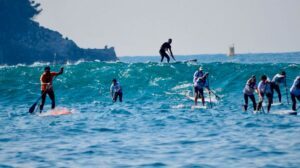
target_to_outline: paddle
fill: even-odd
[[[42,97],[46,92],[46,89],[41,96],[36,100],[34,104],[30,107],[29,112],[29,113],[33,113],[35,110],[36,106]]]
[[[285,80],[285,87],[287,100],[288,105],[289,105],[289,101],[288,92],[286,81],[286,77]]]
[[[221,99],[214,91],[209,89],[209,90],[219,101]]]
[[[211,93],[209,89],[207,90],[209,90],[209,93],[210,105],[212,109],[211,95]],[[209,88],[210,84],[209,83],[209,77],[207,78],[208,88]]]

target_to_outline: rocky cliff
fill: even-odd
[[[84,49],[77,46],[75,42],[67,38],[64,38],[60,33],[43,27],[32,19],[41,12],[40,5],[35,3],[34,1],[24,0],[0,0],[0,64],[6,64],[11,65],[20,63],[31,64],[34,62],[50,62],[55,61],[59,63],[63,63],[69,61],[76,61],[82,59],[89,61],[95,60],[108,61],[113,61],[117,60],[116,54],[113,47],[112,48],[96,49]]]

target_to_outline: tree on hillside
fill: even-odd
[[[35,3],[35,1],[25,0],[0,0],[0,20],[1,24],[0,28],[2,32],[6,32],[6,33],[10,32],[19,31],[26,28],[28,25],[30,20],[32,19],[40,13],[43,10],[38,8],[40,8],[40,4],[39,3]]]

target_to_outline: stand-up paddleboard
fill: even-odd
[[[213,103],[217,103],[218,101],[213,95],[211,98],[211,102]],[[194,97],[187,94],[185,95],[186,97],[187,98],[191,100],[194,101],[195,98]],[[210,103],[210,100],[208,96],[205,97],[205,102],[208,103]],[[202,103],[201,102],[201,98],[198,98],[198,102]]]
[[[55,108],[57,109],[50,110],[45,113],[40,114],[39,116],[53,116],[68,115],[73,113],[68,109],[66,108]]]
[[[283,103],[275,102],[277,103],[274,103],[270,106],[279,106],[283,105]],[[267,106],[267,103],[265,102],[264,101],[263,106]]]
[[[272,106],[279,106],[283,105],[283,103],[277,102],[275,103],[273,103]]]
[[[289,110],[273,110],[269,112],[271,113],[270,114],[287,115],[297,115],[297,111]]]
[[[280,110],[276,109],[278,110],[272,110],[271,108],[271,111],[269,113],[265,111],[266,112],[260,111],[253,111],[254,114],[268,114],[283,115],[297,115],[297,111],[289,110]]]
[[[207,109],[207,106],[197,105],[193,105],[192,107],[191,105],[191,109]]]
[[[197,63],[197,59],[190,59],[192,60],[179,61],[173,62],[176,63]]]
[[[182,61],[186,63],[191,62],[197,62],[197,59],[193,59],[184,61]]]

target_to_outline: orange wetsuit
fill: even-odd
[[[53,77],[57,75],[59,73],[53,72],[48,73],[50,74],[43,73],[40,78],[41,86],[41,91],[45,91],[47,87],[50,83],[51,86],[52,84]]]

